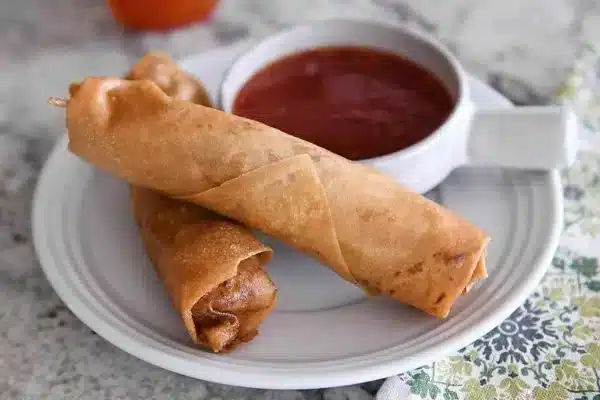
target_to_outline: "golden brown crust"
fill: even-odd
[[[167,198],[147,189],[132,186],[131,195],[133,215],[138,226],[149,257],[166,288],[174,306],[181,315],[190,336],[195,343],[211,348],[215,352],[233,348],[237,344],[248,340],[258,332],[258,326],[273,308],[276,300],[276,288],[262,267],[271,257],[272,251],[254,238],[246,228],[195,205]]]
[[[201,205],[273,236],[322,260],[348,281],[355,282],[371,294],[385,294],[439,317],[445,317],[458,296],[466,290],[474,278],[484,275],[483,257],[488,238],[480,229],[450,211],[399,185],[390,178],[358,163],[354,163],[312,144],[262,124],[205,107],[171,99],[150,82],[129,82],[117,79],[88,78],[70,100],[67,115],[71,151],[96,166],[135,184],[159,190],[171,196]]]

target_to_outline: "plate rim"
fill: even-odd
[[[63,135],[54,146],[41,171],[34,191],[32,213],[32,227],[33,243],[40,265],[51,285],[61,299],[82,322],[116,347],[148,363],[182,375],[222,384],[265,389],[309,389],[342,386],[379,379],[423,365],[469,344],[494,328],[524,302],[539,284],[551,262],[562,232],[563,202],[559,171],[554,171],[549,173],[553,196],[549,201],[552,211],[552,230],[534,258],[528,279],[524,279],[512,288],[512,296],[498,307],[498,311],[477,321],[468,329],[451,335],[451,337],[425,350],[401,359],[375,365],[363,366],[350,372],[345,369],[325,374],[316,371],[311,374],[304,371],[291,374],[284,372],[280,374],[272,370],[258,371],[224,371],[222,366],[211,366],[205,369],[188,369],[173,362],[172,357],[158,347],[152,347],[133,338],[119,330],[94,317],[90,309],[65,282],[59,279],[60,268],[55,265],[57,261],[49,248],[45,246],[45,239],[50,232],[42,225],[44,210],[44,198],[51,194],[53,177],[59,172],[53,166],[68,153],[67,136]],[[500,101],[510,108],[510,102],[495,90],[476,78],[469,77],[474,93],[479,89],[495,95],[500,107]],[[218,48],[194,55],[181,62],[190,63],[196,58],[219,52],[233,54],[242,44]]]

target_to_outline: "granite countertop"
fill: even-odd
[[[68,82],[93,74],[120,74],[149,49],[164,49],[177,58],[254,36],[261,36],[295,22],[316,18],[355,16],[406,22],[441,38],[473,73],[483,78],[517,103],[529,104],[545,102],[565,77],[583,40],[593,38],[595,26],[600,25],[600,3],[593,0],[573,2],[568,0],[460,0],[441,2],[414,0],[372,0],[277,2],[270,0],[225,0],[211,22],[166,34],[126,34],[114,23],[100,0],[21,0],[0,4],[0,305],[0,399],[110,398],[153,399],[170,398],[221,399],[370,399],[378,387],[378,381],[354,387],[307,391],[267,391],[236,388],[193,380],[146,364],[109,344],[75,318],[53,291],[38,265],[32,248],[29,221],[30,200],[38,172],[54,140],[64,130],[61,116],[46,105],[47,96],[64,94]]]

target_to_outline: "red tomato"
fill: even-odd
[[[165,30],[190,24],[194,22],[205,20],[210,16],[218,4],[218,0],[107,0],[108,5],[112,12],[113,16],[117,22],[125,27],[142,30]]]

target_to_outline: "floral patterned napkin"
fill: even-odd
[[[477,400],[499,399],[512,400],[563,400],[567,399],[600,400],[600,96],[600,48],[590,44],[583,47],[570,76],[557,93],[557,102],[571,105],[581,118],[581,150],[575,165],[562,173],[564,189],[565,211],[564,230],[559,248],[542,283],[526,302],[507,319],[489,333],[454,355],[407,373],[387,379],[377,394],[377,400],[431,399],[456,400],[460,399]]]

